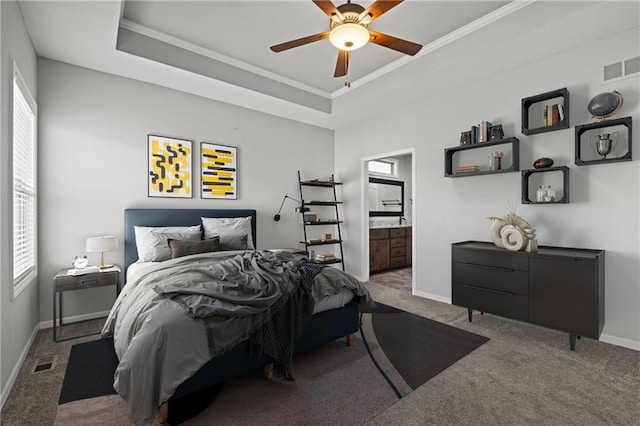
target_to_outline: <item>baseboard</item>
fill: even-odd
[[[640,342],[632,340],[605,334],[602,334],[599,340],[603,342],[608,343],[615,345],[620,346],[638,351],[640,351]]]
[[[23,350],[5,386],[0,395],[0,410],[3,406],[7,399],[21,369],[29,351],[40,328],[37,324],[23,349]]]
[[[422,297],[444,303],[449,304],[451,304],[451,298],[441,296],[431,293],[415,290],[413,293],[414,296]]]
[[[101,312],[97,312],[68,317],[63,318],[63,321],[68,324],[75,322],[90,320],[104,317],[108,315],[110,311],[103,311]],[[39,322],[39,329],[53,328],[53,320],[47,320],[49,321]]]
[[[599,341],[619,346],[638,351],[640,351],[640,342],[629,339],[622,338],[605,334],[601,334]],[[437,301],[444,303],[451,304],[451,298],[441,296],[426,292],[419,291],[415,291],[413,295]]]

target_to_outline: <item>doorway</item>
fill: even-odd
[[[415,293],[415,270],[412,263],[416,259],[415,242],[416,229],[415,198],[415,148],[393,152],[363,158],[363,222],[363,273],[369,282],[390,287],[413,294]]]

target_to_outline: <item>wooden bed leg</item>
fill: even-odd
[[[156,419],[157,423],[161,425],[166,424],[167,424],[168,418],[168,402],[165,402],[160,405]]]
[[[346,335],[347,345],[348,346],[352,346],[354,345],[353,338],[353,333]]]
[[[273,365],[272,363],[271,363],[264,366],[264,377],[268,380],[274,379],[273,378],[274,374]]]

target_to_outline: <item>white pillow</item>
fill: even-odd
[[[195,226],[163,227],[150,227],[134,226],[138,256],[138,262],[156,262],[170,259],[171,253],[168,241],[169,239],[190,241],[201,240],[201,225]]]
[[[215,237],[216,235],[220,236],[220,242],[221,248],[231,241],[225,241],[227,240],[233,240],[233,237],[238,237],[243,235],[247,235],[247,242],[248,248],[253,250],[255,248],[252,236],[252,219],[250,215],[249,217],[223,218],[209,218],[203,217],[201,218],[204,229],[204,238],[207,239]]]

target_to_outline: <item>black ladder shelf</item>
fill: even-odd
[[[299,170],[298,175],[301,205],[300,210],[302,217],[304,240],[299,242],[305,245],[305,249],[308,253],[310,247],[328,245],[338,245],[340,250],[339,256],[336,252],[335,258],[324,261],[318,261],[314,258],[310,260],[320,264],[342,264],[343,271],[345,270],[344,261],[344,256],[341,232],[341,223],[338,206],[343,203],[338,200],[336,186],[343,184],[334,180],[333,175],[327,180],[320,180],[316,179],[303,181]],[[303,187],[312,187],[332,189],[333,200],[313,201],[306,201],[304,194]],[[335,211],[335,218],[312,221],[305,220],[305,213],[310,212],[310,207],[334,207]],[[337,239],[334,235],[331,239],[322,240],[320,237],[308,238],[307,227],[313,227],[315,226],[335,226],[337,229]],[[328,209],[319,209],[322,211]]]

